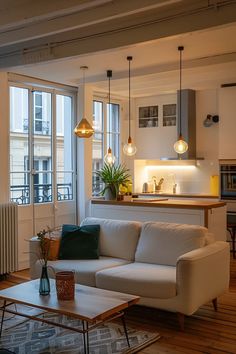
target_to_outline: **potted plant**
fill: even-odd
[[[127,169],[124,165],[118,164],[119,165],[111,164],[112,165],[108,164],[105,163],[103,167],[98,171],[96,171],[96,174],[104,184],[105,185],[103,189],[100,194],[104,196],[106,201],[107,200],[116,200],[119,192],[119,189],[120,185],[125,185],[130,179],[129,169]]]

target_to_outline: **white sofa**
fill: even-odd
[[[100,237],[99,241],[100,251],[100,258],[96,260],[60,260],[48,262],[56,271],[63,270],[75,270],[76,282],[90,286],[94,286],[105,289],[139,295],[141,299],[139,304],[179,313],[179,318],[182,328],[184,315],[192,315],[201,305],[212,300],[216,308],[216,299],[227,289],[229,284],[230,255],[228,243],[221,241],[215,242],[213,236],[208,233],[207,229],[201,226],[158,222],[147,222],[143,223],[128,221],[110,220],[94,218],[86,218],[80,225],[100,224]],[[30,240],[30,271],[32,280],[40,276],[41,267],[36,255],[38,251],[39,243],[35,237]]]

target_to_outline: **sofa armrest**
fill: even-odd
[[[197,310],[200,306],[222,294],[226,290],[228,289],[230,272],[230,252],[228,243],[223,241],[218,241],[211,244],[187,253],[179,257],[177,261],[177,271],[176,275],[177,279],[177,294],[181,294],[181,296],[185,302],[185,306],[188,309],[187,314],[191,314]]]
[[[40,241],[37,236],[33,237],[29,240],[29,247],[30,271],[30,275],[31,279],[34,279],[38,277],[36,272],[35,267],[36,262],[40,259],[40,253],[41,255],[40,248]]]

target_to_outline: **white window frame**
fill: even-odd
[[[58,84],[59,85],[55,84],[55,89],[50,82],[48,87],[46,80],[44,83],[42,80],[33,79],[29,78],[30,83],[25,83],[25,77],[13,74],[10,74],[8,83],[9,91],[10,93],[10,87],[16,87],[29,90],[29,98],[28,102],[29,106],[29,118],[32,114],[34,117],[33,106],[33,97],[32,92],[37,91],[47,92],[52,94],[52,104],[51,108],[52,112],[52,130],[51,134],[52,138],[52,162],[51,170],[47,171],[47,172],[52,174],[52,203],[58,202],[62,203],[68,200],[57,200],[57,173],[72,173],[72,190],[73,196],[72,200],[76,200],[76,177],[77,173],[76,166],[76,139],[72,137],[72,149],[73,153],[72,170],[66,170],[60,171],[56,169],[56,99],[56,95],[62,95],[67,96],[72,98],[72,127],[75,126],[76,117],[75,117],[77,97],[77,89],[73,88],[69,91],[69,87]],[[19,206],[23,206],[27,205],[34,204],[33,198],[34,194],[34,190],[33,179],[32,177],[34,172],[33,167],[33,140],[32,136],[28,131],[29,141],[29,154],[30,160],[29,167],[29,171],[24,171],[24,173],[29,173],[31,178],[30,191],[30,204],[19,204]],[[18,173],[22,174],[22,171],[17,172],[11,172],[9,169],[9,176],[13,173]],[[28,129],[34,134],[35,134],[35,129]],[[41,170],[36,173],[44,173],[46,172]],[[30,118],[29,124],[32,125],[32,121]],[[10,181],[9,177],[9,189],[11,188]],[[12,80],[12,79],[16,78],[16,81]],[[40,205],[45,203],[39,203]]]

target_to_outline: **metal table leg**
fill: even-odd
[[[2,308],[1,306],[2,312],[1,324],[0,329],[0,338],[2,334],[2,332],[4,319],[6,304],[6,300],[4,300],[4,303]]]
[[[128,346],[129,348],[130,346],[129,340],[126,324],[125,319],[125,315],[123,312],[123,315],[121,317],[123,325],[124,331],[126,338]]]
[[[86,321],[82,321],[83,331],[83,340],[84,350],[84,354],[89,354],[89,339],[88,326],[88,322]]]

